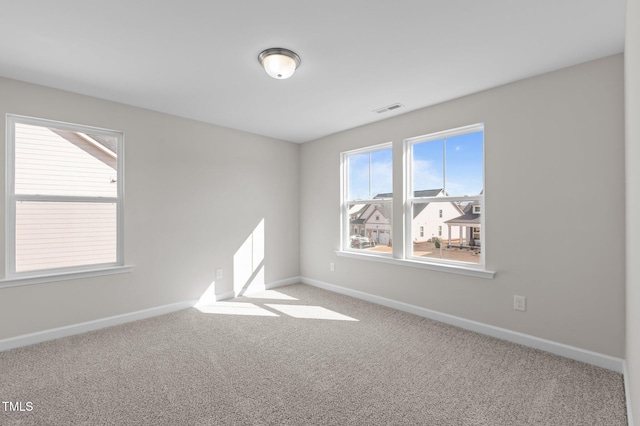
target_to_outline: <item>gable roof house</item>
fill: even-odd
[[[355,236],[357,235],[368,238],[370,243],[376,245],[380,244],[385,245],[391,245],[392,240],[391,233],[391,212],[388,205],[384,204],[356,204],[352,209],[353,213],[350,213],[350,227],[351,225],[350,235]],[[380,195],[374,198],[382,198]]]
[[[299,316],[297,309],[330,310],[301,300],[232,299],[237,296],[298,283],[373,302],[554,354],[536,354],[535,358],[564,357],[586,363],[602,393],[627,397],[617,405],[604,398],[588,399],[625,411],[617,424],[640,422],[640,244],[640,90],[640,0],[407,1],[355,0],[244,2],[204,1],[170,2],[97,0],[93,2],[5,1],[0,19],[0,134],[2,139],[0,233],[0,368],[24,350],[34,355],[55,342],[11,352],[15,348],[180,310],[247,349],[239,360],[253,367],[278,364],[281,349],[257,333],[292,319],[300,332],[289,337],[322,335],[340,349],[325,318]],[[150,385],[115,386],[99,371],[103,361],[128,344],[101,345],[92,337],[98,355],[84,358],[91,374],[65,378],[67,384],[91,382],[100,405],[110,389],[151,389],[135,410],[162,409],[138,418],[170,423],[234,423],[225,417],[230,406],[245,423],[282,423],[288,404],[253,411],[240,404],[273,395],[280,402],[299,395],[278,385],[278,376],[250,377],[222,399],[198,376],[161,383],[149,371],[171,372],[189,348],[172,346],[196,335],[196,328],[166,328],[176,339],[148,345],[146,353],[166,357],[135,361],[125,373]],[[565,395],[552,374],[531,375],[545,409],[529,413],[530,404],[513,405],[510,393],[459,406],[466,419],[483,419],[495,425],[532,421],[558,423],[558,417],[545,418],[546,410],[569,417],[568,425],[603,423],[565,405]],[[50,375],[0,382],[1,399],[43,397],[29,413],[0,413],[0,423],[90,422],[80,403],[50,413],[44,401],[60,401],[75,389],[71,384],[59,393],[61,381],[52,367]],[[300,401],[295,419],[349,421],[328,411],[355,401],[322,391],[292,363],[289,378],[303,379],[318,404]],[[189,359],[211,373],[224,372],[219,360],[237,358],[202,331],[203,347]],[[389,333],[380,333],[360,306],[341,327],[357,335],[380,338],[383,356]],[[22,145],[13,125],[31,121],[55,123],[78,132],[51,132]],[[474,263],[432,255],[411,252],[412,243],[441,235],[443,254],[474,254]],[[288,78],[275,78],[262,54],[272,48],[296,52],[284,61],[295,72]],[[353,205],[346,183],[353,175],[368,196],[393,196],[394,204]],[[415,193],[438,198],[456,193],[444,202],[419,203],[410,215],[401,201],[407,188],[435,188]],[[347,249],[348,234],[362,235],[377,242],[380,253]],[[377,408],[386,392],[369,392],[352,416]],[[221,306],[224,299],[245,316],[196,311],[194,305]],[[131,404],[112,404],[95,411],[132,420]],[[400,414],[419,416],[432,406],[444,417],[447,405],[426,396],[426,404]],[[175,404],[172,396],[199,394],[189,402],[218,401],[189,411]],[[557,216],[592,198],[596,187],[599,200],[568,220]],[[41,270],[39,262],[63,256],[77,261],[67,266]],[[521,244],[514,235],[524,222],[535,237]],[[413,370],[395,376],[396,389],[407,389]],[[29,243],[23,233],[42,230],[51,238]],[[135,324],[123,326],[127,338],[143,344]],[[36,393],[2,394],[24,384],[37,386]],[[457,402],[483,391],[465,386]],[[332,360],[307,357],[318,371]],[[399,357],[393,368],[423,365]],[[603,372],[614,375],[612,388],[602,385]],[[526,301],[526,310],[514,309],[514,296]],[[72,159],[79,168],[60,174]],[[372,383],[355,372],[356,384]],[[481,138],[465,139],[472,127]],[[82,194],[64,193],[69,188],[84,188]],[[513,214],[513,206],[534,205]],[[42,358],[58,363],[46,350]]]

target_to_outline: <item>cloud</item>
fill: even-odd
[[[414,190],[418,190],[439,189],[443,187],[443,179],[442,170],[437,170],[434,166],[434,162],[427,160],[420,160],[414,159],[413,164],[413,178]]]
[[[369,164],[369,157],[365,153],[365,156],[358,155],[350,158],[349,169],[349,198],[353,200],[362,199],[370,199],[381,193],[389,193],[393,191],[393,166],[391,158],[375,160]],[[371,182],[369,182],[370,173],[371,171]]]

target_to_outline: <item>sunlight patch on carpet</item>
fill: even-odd
[[[232,315],[278,317],[276,313],[270,311],[251,303],[233,302],[216,302],[216,303],[204,305],[197,305],[194,307],[203,313],[214,314]]]
[[[350,321],[358,321],[358,320],[320,306],[296,305],[266,304],[264,305],[294,318],[313,319],[335,320]]]
[[[261,292],[243,295],[247,298],[254,299],[262,299],[283,300],[291,300],[296,301],[298,299],[277,291],[273,290],[267,290]]]

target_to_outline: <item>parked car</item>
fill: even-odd
[[[372,244],[369,239],[369,238],[356,235],[350,237],[350,244],[351,248],[359,248],[357,249],[367,248],[372,246]]]

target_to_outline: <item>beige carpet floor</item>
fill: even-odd
[[[258,297],[243,297],[206,307],[190,309],[158,317],[0,353],[0,400],[32,404],[32,411],[6,412],[0,403],[0,425],[486,425],[626,425],[626,410],[622,375],[613,372],[305,285],[295,285],[268,291]]]

